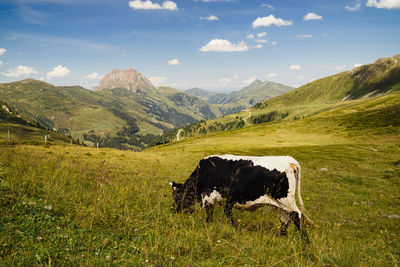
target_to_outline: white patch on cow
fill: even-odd
[[[286,172],[289,163],[299,166],[299,164],[293,157],[289,156],[267,156],[263,157],[251,156],[247,156],[225,155],[212,155],[207,157],[207,158],[214,157],[218,157],[222,159],[238,161],[239,160],[249,160],[253,162],[254,166],[260,166],[265,168],[269,170],[271,170],[275,169],[281,172]]]
[[[205,204],[209,204],[214,205],[214,204],[223,200],[223,198],[219,192],[215,190],[208,195],[202,195],[202,207],[205,207]]]

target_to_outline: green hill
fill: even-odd
[[[390,58],[386,58],[380,59],[371,64],[361,66],[349,71],[344,72],[317,80],[293,90],[257,104],[249,110],[247,110],[220,118],[208,121],[201,121],[189,126],[185,126],[180,132],[180,136],[185,137],[192,137],[203,134],[212,132],[223,131],[269,122],[284,120],[296,120],[311,116],[325,111],[334,110],[342,107],[347,108],[357,103],[352,101],[359,99],[365,99],[394,94],[400,92],[400,54]],[[173,140],[173,136],[168,136],[161,138],[165,143]]]

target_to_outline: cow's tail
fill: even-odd
[[[293,170],[294,170],[296,181],[296,188],[297,192],[296,192],[298,203],[300,207],[299,207],[304,217],[306,223],[317,228],[320,228],[306,215],[306,211],[301,195],[301,168],[299,164],[290,164]]]

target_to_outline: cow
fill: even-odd
[[[202,208],[206,208],[207,222],[212,221],[212,216],[215,204],[224,202],[224,213],[230,219],[231,223],[235,224],[232,214],[233,207],[245,210],[254,210],[265,205],[272,205],[281,209],[281,235],[287,235],[287,229],[291,219],[304,238],[308,240],[304,227],[304,219],[310,224],[314,223],[297,207],[295,196],[297,192],[298,203],[304,212],[304,206],[300,192],[301,170],[300,164],[291,156],[265,156],[261,157],[251,156],[219,155],[213,155],[202,159],[184,184],[170,182],[173,189],[174,208],[176,212],[185,211],[191,211],[191,207],[197,202],[201,203]]]

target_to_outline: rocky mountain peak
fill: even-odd
[[[110,89],[117,88],[125,88],[130,91],[136,93],[143,92],[149,90],[151,90],[155,87],[151,83],[145,76],[134,69],[130,68],[129,69],[121,70],[116,67],[111,70],[108,74],[104,76],[96,90]]]

